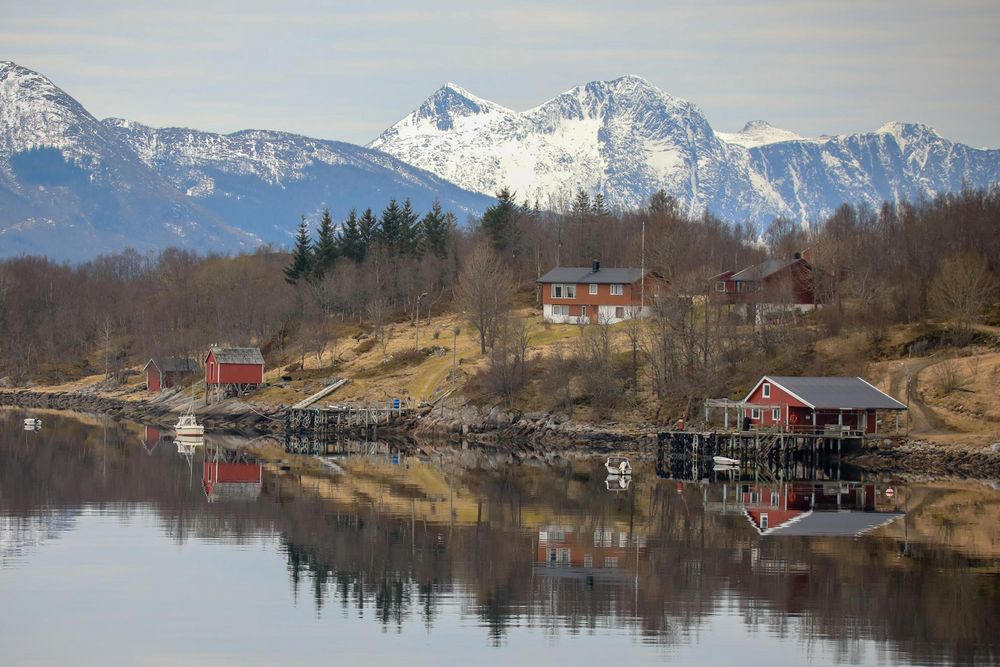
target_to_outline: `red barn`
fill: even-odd
[[[559,323],[614,323],[633,318],[648,317],[651,313],[653,304],[665,283],[664,279],[657,273],[648,270],[644,275],[640,268],[602,268],[596,259],[590,267],[558,267],[551,270],[536,281],[541,287],[543,318],[546,322]]]
[[[820,377],[764,376],[744,399],[744,416],[749,418],[752,425],[779,428],[786,431],[821,434],[828,431],[868,434],[876,432],[877,411],[904,411],[906,406],[859,377]]]
[[[227,348],[212,346],[205,360],[205,381],[207,387],[216,387],[220,393],[231,389],[241,396],[246,390],[263,386],[264,360],[259,348]]]
[[[147,380],[147,390],[151,392],[158,392],[164,389],[172,387],[186,379],[186,376],[191,376],[199,371],[197,363],[191,358],[169,357],[167,358],[151,358],[144,368]]]

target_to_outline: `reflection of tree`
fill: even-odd
[[[368,616],[387,628],[417,622],[432,630],[445,602],[457,598],[482,622],[492,642],[501,644],[512,626],[525,625],[572,633],[607,627],[638,633],[647,641],[676,644],[703,625],[708,618],[735,603],[747,626],[778,637],[797,635],[810,642],[828,642],[840,660],[855,656],[864,640],[886,645],[906,662],[998,662],[1000,640],[993,629],[1000,592],[995,575],[970,573],[970,569],[996,572],[997,557],[967,555],[932,541],[937,514],[949,491],[941,489],[927,495],[932,501],[910,504],[910,532],[923,527],[924,542],[910,542],[910,558],[898,559],[898,544],[889,539],[760,538],[741,516],[705,512],[700,488],[638,476],[628,494],[598,492],[603,473],[591,463],[546,467],[498,465],[495,469],[447,469],[456,498],[472,508],[481,500],[480,519],[453,523],[450,511],[425,519],[395,505],[402,516],[377,511],[369,500],[349,504],[319,499],[290,477],[266,477],[261,497],[256,502],[207,504],[197,483],[191,489],[187,465],[165,446],[148,455],[138,446],[137,433],[109,422],[105,447],[102,429],[52,417],[31,443],[0,416],[0,513],[27,518],[40,516],[47,508],[113,504],[127,513],[153,506],[165,535],[178,540],[203,538],[241,544],[280,536],[292,593],[307,595],[319,614],[333,603]],[[594,550],[595,535],[611,531],[624,546],[618,567],[568,567],[538,561],[539,527],[559,524],[571,530],[581,548]],[[969,512],[1000,503],[997,493],[983,487]],[[420,501],[421,488],[401,484],[389,489]],[[970,515],[956,515],[947,520],[959,524]]]

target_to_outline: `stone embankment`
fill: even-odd
[[[283,409],[261,408],[233,399],[215,405],[191,404],[189,399],[179,393],[165,392],[152,400],[129,400],[105,395],[92,391],[56,391],[10,390],[0,392],[0,405],[26,408],[68,410],[104,414],[117,418],[126,419],[148,424],[169,427],[175,424],[179,415],[192,406],[199,421],[210,431],[248,434],[273,433],[283,430]]]
[[[868,471],[890,474],[904,474],[909,476],[930,478],[947,477],[1000,480],[1000,442],[978,449],[955,448],[918,440],[911,440],[898,443],[876,443],[848,459],[851,464]]]

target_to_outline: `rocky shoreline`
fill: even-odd
[[[599,425],[571,420],[563,415],[528,413],[464,405],[455,407],[437,406],[427,407],[377,430],[379,438],[452,443],[464,442],[492,448],[525,458],[539,458],[573,452],[656,455],[658,426],[651,424],[625,424],[610,422]],[[916,440],[872,441],[862,450],[844,458],[845,462],[869,472],[911,476],[942,476],[1000,480],[1000,443],[977,450],[954,448]],[[0,390],[0,405],[28,408],[66,410],[97,413],[158,426],[171,427],[179,415],[189,408],[191,402],[179,393],[165,393],[152,400],[128,400],[106,396],[95,391],[53,392],[26,390]],[[215,405],[194,405],[194,411],[209,432],[248,435],[283,433],[285,406],[260,408],[245,402],[231,399]]]

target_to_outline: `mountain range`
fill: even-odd
[[[426,210],[435,198],[461,218],[482,213],[500,188],[509,185],[521,198],[556,211],[569,203],[577,189],[603,194],[609,206],[622,209],[642,207],[654,191],[663,188],[695,215],[706,209],[727,220],[765,223],[777,215],[808,223],[820,219],[845,202],[871,204],[917,198],[968,186],[984,188],[1000,181],[1000,150],[980,150],[946,140],[924,124],[889,123],[873,132],[810,139],[756,120],[733,133],[716,132],[695,104],[668,95],[637,76],[587,83],[521,113],[480,98],[454,84],[447,84],[366,147],[262,129],[218,134],[183,128],[154,128],[124,119],[97,120],[82,105],[39,73],[6,61],[0,63],[0,257],[29,253],[76,261],[129,246],[145,251],[173,245],[220,253],[252,249],[263,243],[288,245],[299,215],[329,207],[338,218],[354,207],[380,209],[392,198],[410,198],[417,210]]]
[[[381,209],[393,198],[410,198],[417,210],[427,210],[436,198],[460,218],[483,211],[492,198],[465,190],[387,154],[347,143],[314,139],[288,133],[250,130],[225,135],[178,128],[156,129],[120,119],[96,120],[82,105],[42,75],[10,62],[0,62],[0,256],[43,254],[56,259],[79,260],[131,246],[141,251],[161,249],[170,245],[217,252],[249,251],[264,243],[288,245],[300,215],[328,207],[341,216],[351,207]]]
[[[490,193],[505,185],[545,208],[566,206],[577,189],[603,194],[610,206],[625,209],[642,206],[656,189],[663,188],[695,215],[707,209],[726,220],[764,222],[780,215],[806,223],[822,219],[844,202],[879,206],[883,201],[898,202],[968,186],[986,187],[1000,180],[1000,150],[980,150],[946,140],[926,125],[892,122],[870,133],[806,138],[755,120],[736,133],[715,132],[697,105],[666,94],[638,76],[626,76],[610,81],[596,81],[570,90],[522,113],[475,96],[455,84],[445,84],[414,111],[368,144],[471,190]]]

